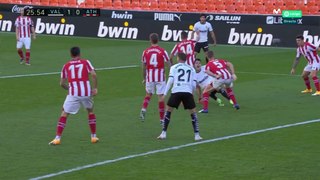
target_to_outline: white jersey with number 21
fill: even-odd
[[[169,78],[173,78],[173,84],[172,93],[183,92],[191,93],[192,94],[196,86],[195,73],[195,72],[194,68],[190,66],[185,63],[180,63],[176,64],[170,68]],[[166,88],[171,88],[169,87],[168,87]]]

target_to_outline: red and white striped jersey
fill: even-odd
[[[308,62],[308,64],[319,63],[320,63],[320,58],[318,54],[317,53],[317,47],[314,45],[308,42],[305,42],[304,45],[297,48],[297,53],[296,57],[299,58],[302,54],[305,57]]]
[[[35,26],[34,25],[34,24],[31,18],[27,16],[20,16],[16,19],[15,24],[15,25],[18,29],[19,34],[19,38],[30,38],[31,36],[31,27]]]
[[[91,88],[89,78],[89,73],[93,71],[94,67],[92,65],[89,60],[81,59],[72,59],[64,65],[62,70],[61,73],[61,78],[66,79],[68,79],[69,87],[69,95],[74,96],[91,96]]]
[[[185,40],[181,42],[176,44],[171,52],[171,55],[175,56],[179,53],[181,52],[186,54],[187,55],[187,59],[186,63],[191,66],[193,67],[195,59],[195,56],[194,49],[196,41],[190,40]]]
[[[207,65],[206,66],[206,70],[210,70],[212,73],[221,75],[221,79],[231,79],[232,77],[232,76],[228,69],[227,65],[227,61],[218,59],[213,60],[209,61]]]
[[[157,46],[152,46],[150,47],[145,50],[144,51],[142,55],[142,64],[143,62],[146,66],[146,82],[163,82],[166,80],[165,75],[165,62],[167,62],[169,61],[169,57],[167,52],[162,48],[160,46],[156,45]]]

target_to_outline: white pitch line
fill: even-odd
[[[0,80],[1,79],[15,78],[26,77],[41,76],[57,74],[59,74],[62,72],[49,72],[47,73],[28,74],[16,75],[0,76]],[[110,70],[121,69],[134,68],[139,66],[137,65],[127,65],[129,66],[124,66],[110,67],[100,68],[96,68],[96,70]]]
[[[250,72],[249,72],[240,71],[235,73],[238,73],[249,74],[264,75],[279,76],[292,76],[299,77],[302,75],[292,75],[288,73],[288,74],[275,73],[271,73],[259,72]]]
[[[49,178],[57,176],[64,174],[70,173],[94,167],[108,164],[118,162],[124,160],[130,159],[143,156],[150,155],[158,153],[165,152],[173,150],[176,150],[187,147],[194,146],[201,144],[205,144],[213,142],[221,141],[230,139],[238,137],[247,136],[270,131],[286,128],[303,125],[307,124],[320,122],[320,119],[314,119],[316,120],[311,120],[307,121],[284,125],[277,126],[269,128],[252,131],[242,133],[238,134],[221,137],[212,139],[205,140],[198,142],[190,143],[182,145],[161,149],[150,151],[143,153],[130,155],[110,160],[107,160],[95,163],[82,166],[81,166],[67,170],[65,170],[55,173],[48,174],[43,176],[32,178],[29,180],[37,180]]]

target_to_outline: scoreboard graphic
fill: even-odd
[[[64,17],[68,16],[81,17],[96,17],[100,16],[100,9],[79,9],[53,8],[28,8],[24,10],[24,15],[27,16],[39,16],[58,17]]]

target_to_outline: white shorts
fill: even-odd
[[[164,81],[162,82],[146,82],[146,92],[150,94],[155,94],[155,88],[156,90],[156,94],[159,95],[164,94],[166,87],[166,82]]]
[[[314,63],[312,64],[307,64],[304,69],[304,71],[310,72],[315,70],[318,71],[320,70],[320,63]]]
[[[93,102],[92,97],[86,96],[85,97],[73,96],[67,95],[67,96],[63,105],[63,109],[66,113],[75,114],[79,111],[81,104],[82,104],[84,108],[88,109],[92,109],[93,107]]]
[[[20,38],[18,42],[17,40],[17,47],[16,45],[17,49],[21,49],[23,46],[27,49],[30,49],[31,45],[31,38]]]
[[[233,86],[233,80],[231,79],[220,79],[216,80],[216,79],[212,81],[211,85],[214,89],[218,90],[222,88],[228,88]]]

